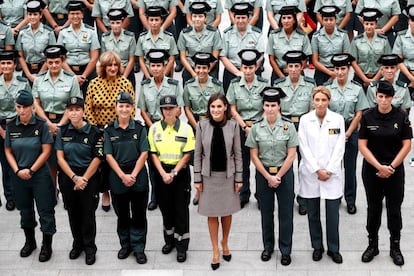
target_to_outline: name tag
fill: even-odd
[[[335,128],[333,129],[329,129],[329,135],[335,135],[340,134],[340,129],[339,128]]]
[[[187,137],[176,136],[175,139],[175,141],[180,142],[187,142]]]

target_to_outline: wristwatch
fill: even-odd
[[[174,169],[171,171],[175,177],[176,176],[178,175],[178,172]]]

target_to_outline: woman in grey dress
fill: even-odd
[[[229,103],[223,94],[215,93],[210,98],[208,102],[207,119],[200,121],[197,126],[195,151],[194,156],[194,183],[195,187],[200,193],[198,213],[208,217],[208,224],[211,242],[213,249],[213,258],[211,264],[213,270],[219,269],[220,263],[220,253],[218,244],[219,216],[222,224],[222,239],[221,243],[223,252],[223,259],[227,261],[231,261],[231,255],[228,246],[228,238],[230,230],[232,218],[232,214],[236,212],[240,209],[240,204],[238,192],[242,186],[242,162],[240,140],[240,132],[238,124],[231,119]]]

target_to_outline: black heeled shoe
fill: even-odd
[[[230,262],[232,257],[232,255],[231,254],[225,255],[223,253],[223,259],[228,262]]]
[[[211,266],[212,270],[216,270],[220,267],[220,263],[211,263]]]

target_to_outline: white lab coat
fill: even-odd
[[[343,195],[343,176],[341,164],[345,149],[345,131],[344,120],[342,116],[328,109],[321,126],[314,110],[301,117],[298,133],[300,154],[302,158],[299,167],[299,195],[304,198],[310,198],[337,199]],[[327,181],[319,181],[316,171],[320,169],[325,169],[333,174]]]

